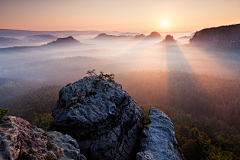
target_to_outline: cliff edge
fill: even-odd
[[[194,34],[193,38],[190,39],[190,43],[193,44],[198,44],[216,46],[229,47],[236,48],[240,48],[240,24],[235,24],[237,25],[221,26],[220,27],[201,29],[203,30],[198,31]]]

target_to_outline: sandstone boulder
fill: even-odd
[[[23,119],[17,117],[11,116],[6,116],[1,120],[0,127],[0,159],[3,160],[44,160],[48,159],[55,160],[59,159],[66,160],[70,159],[77,160],[87,160],[84,156],[80,154],[80,151],[78,147],[77,142],[68,135],[62,135],[61,133],[55,132],[51,134],[47,134],[41,129],[31,124],[27,121]]]
[[[70,135],[77,140],[82,153],[89,159],[113,159],[117,160],[120,159],[125,160],[130,158],[132,151],[136,144],[137,139],[138,127],[141,117],[141,110],[127,92],[123,90],[121,85],[110,80],[96,76],[89,76],[66,86],[61,89],[59,93],[59,99],[56,106],[53,108],[52,113],[54,119],[49,128],[52,131],[56,130],[62,133]]]
[[[149,117],[151,121],[152,122],[146,125],[149,127],[145,127],[143,130],[143,136],[141,137],[140,148],[140,152],[137,153],[136,159],[139,160],[179,160],[184,159],[183,154],[180,153],[177,146],[177,142],[175,138],[175,134],[172,122],[171,121],[166,114],[159,110],[155,108],[151,108],[149,113]]]

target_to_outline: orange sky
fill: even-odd
[[[112,30],[137,32],[148,31],[168,32],[185,31],[194,31],[213,26],[232,24],[240,23],[240,0],[0,0],[0,29],[12,29],[35,30]],[[161,22],[165,20],[168,21],[168,25],[164,27]]]

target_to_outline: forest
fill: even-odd
[[[155,107],[163,111],[170,117],[175,129],[176,138],[187,160],[214,159],[240,159],[240,129],[239,125],[240,119],[240,88],[240,80],[211,75],[190,73],[178,71],[143,70],[145,71],[124,72],[126,73],[116,74],[115,81],[121,84],[126,91],[137,101],[139,107],[143,108],[145,115],[151,107]],[[9,108],[9,115],[14,115],[26,119],[31,123],[44,129],[52,121],[51,111],[58,99],[58,92],[64,85],[48,85],[35,82],[27,81],[16,79],[0,78],[0,108]]]
[[[166,113],[170,117],[172,122],[173,122],[176,134],[176,138],[182,149],[186,159],[194,160],[207,159],[240,159],[240,137],[239,133],[240,129],[239,125],[240,119],[239,115],[240,103],[239,99],[240,89],[240,79],[230,79],[212,75],[188,73],[179,71],[174,71],[170,72],[162,71],[144,70],[146,71],[139,71],[124,73],[117,76],[116,81],[122,84],[124,89],[136,100],[139,106],[143,106],[146,113],[151,107],[155,107]]]

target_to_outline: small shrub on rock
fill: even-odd
[[[0,107],[0,121],[9,111],[9,109],[1,109]]]
[[[114,82],[114,78],[116,78],[114,76],[116,75],[112,74],[104,74],[101,70],[99,75],[98,76],[95,72],[95,69],[92,70],[88,70],[86,74],[88,74],[90,76],[96,76],[100,78],[101,79],[106,79],[106,80]],[[95,84],[101,80],[95,80],[93,83]]]

